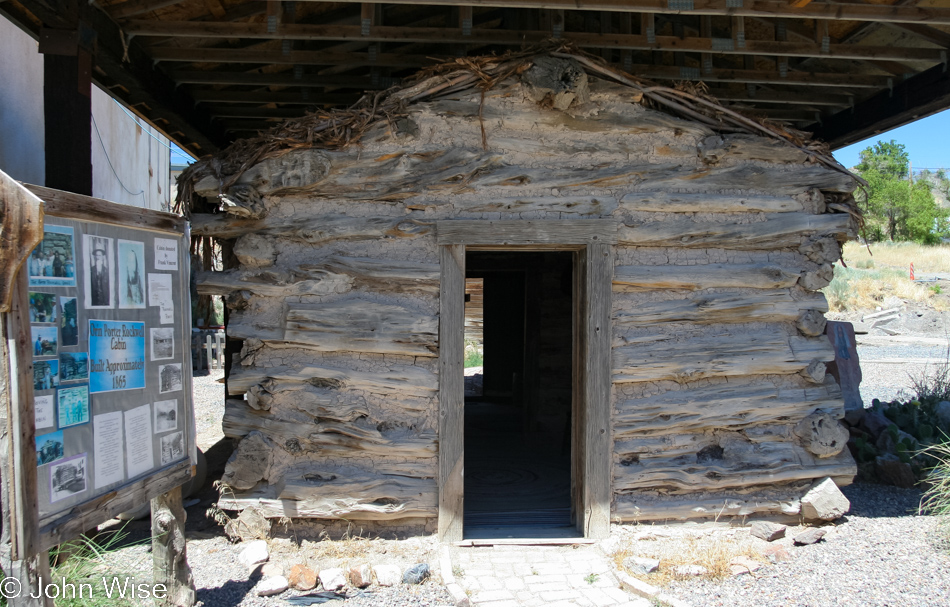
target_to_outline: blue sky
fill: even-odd
[[[928,169],[950,168],[950,142],[944,137],[950,137],[950,109],[878,135],[834,152],[835,157],[843,166],[850,168],[859,163],[859,152],[879,141],[886,142],[892,140],[904,145],[910,159],[913,170]]]

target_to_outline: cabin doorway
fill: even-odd
[[[465,323],[466,371],[464,407],[464,454],[465,458],[463,528],[464,539],[547,537],[568,537],[578,535],[572,512],[571,474],[572,468],[574,329],[574,253],[570,251],[517,252],[513,251],[467,251],[465,262]]]
[[[570,520],[573,526],[553,532],[560,537],[604,538],[610,533],[612,441],[610,430],[611,400],[611,289],[615,259],[611,245],[617,241],[617,223],[613,219],[527,221],[446,220],[436,221],[436,237],[439,248],[440,283],[439,298],[439,355],[438,530],[442,541],[462,541],[466,512],[477,513],[477,500],[471,504],[466,479],[472,475],[469,460],[480,446],[466,444],[466,410],[464,394],[465,322],[465,292],[468,258],[471,253],[472,278],[478,271],[521,274],[523,282],[521,304],[514,294],[508,304],[517,306],[520,329],[516,326],[507,345],[521,356],[514,372],[492,379],[492,347],[485,352],[484,390],[489,398],[525,399],[515,413],[509,412],[523,440],[544,445],[548,453],[567,454],[569,486]],[[525,296],[541,277],[535,261],[523,254],[540,254],[532,259],[570,268],[570,274],[561,274],[561,284],[570,283],[571,347],[554,346],[559,352],[570,351],[571,367],[562,375],[571,379],[570,420],[560,424],[540,424],[547,430],[531,435],[531,421],[545,421],[533,407],[531,398],[541,398],[543,392],[524,389],[542,380],[530,374],[544,366],[523,363],[545,360],[540,338],[532,347],[533,322],[540,322],[541,315],[529,313],[529,308],[544,300]],[[538,538],[540,527],[522,527]],[[560,500],[541,504],[562,509]],[[562,449],[567,431],[569,448]],[[518,294],[518,286],[508,289]],[[538,336],[545,334],[538,325]]]

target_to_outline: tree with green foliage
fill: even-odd
[[[939,206],[933,196],[930,182],[924,179],[912,180],[909,157],[903,145],[893,140],[886,143],[879,142],[860,153],[861,161],[856,168],[859,173],[868,183],[866,205],[868,224],[868,235],[871,240],[881,240],[887,238],[893,241],[913,241],[934,245],[948,229],[948,211]]]

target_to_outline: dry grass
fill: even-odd
[[[869,267],[867,262],[872,262],[872,267],[879,268],[884,267],[898,269],[907,274],[910,264],[914,263],[915,273],[950,273],[950,245],[923,245],[915,243],[878,243],[870,245],[870,253],[865,245],[854,242],[847,242],[844,247],[843,258],[849,266],[858,267]]]
[[[665,585],[676,579],[692,579],[674,574],[675,568],[679,566],[699,565],[707,571],[702,577],[709,579],[724,579],[731,576],[730,561],[740,556],[745,556],[764,564],[768,562],[763,556],[758,545],[763,542],[752,537],[746,530],[716,530],[710,533],[690,533],[677,537],[658,537],[651,539],[649,532],[638,534],[639,539],[628,538],[614,558],[617,569],[656,585]],[[623,567],[623,561],[629,557],[657,558],[660,562],[658,571],[647,576],[632,572]]]
[[[836,265],[834,280],[823,290],[828,300],[831,312],[843,311],[870,310],[882,305],[887,297],[892,296],[908,302],[926,303],[938,310],[950,309],[945,299],[938,298],[933,284],[923,283],[916,283],[910,280],[906,272],[887,268],[879,269],[846,268]]]
[[[271,562],[276,562],[282,565],[286,573],[293,564],[301,563],[306,564],[316,571],[327,568],[338,567],[347,570],[351,567],[366,563],[373,565],[382,564],[396,564],[403,569],[420,562],[435,563],[437,546],[433,538],[411,538],[403,540],[389,540],[365,534],[355,522],[341,538],[335,539],[324,533],[319,541],[304,540],[299,543],[289,539],[272,539],[268,542],[272,555]],[[432,574],[434,579],[438,579],[438,568],[434,566]]]

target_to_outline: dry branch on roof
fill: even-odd
[[[260,161],[303,148],[338,149],[358,141],[371,126],[381,121],[393,121],[405,115],[410,104],[471,89],[490,90],[510,77],[520,75],[531,67],[535,58],[545,55],[576,61],[588,74],[627,86],[642,93],[644,105],[676,116],[698,122],[719,133],[745,133],[781,140],[803,151],[810,160],[851,175],[833,157],[827,144],[811,139],[810,134],[770,121],[753,118],[723,106],[700,86],[680,84],[674,87],[661,86],[608,65],[603,59],[586,53],[563,41],[551,41],[541,46],[500,56],[464,57],[424,69],[402,85],[365,96],[348,109],[319,110],[285,122],[253,137],[239,140],[227,148],[188,167],[179,178],[178,211],[188,214],[194,209],[194,184],[208,176],[216,176],[224,193],[243,173]],[[853,205],[848,210],[857,217],[861,214]]]

